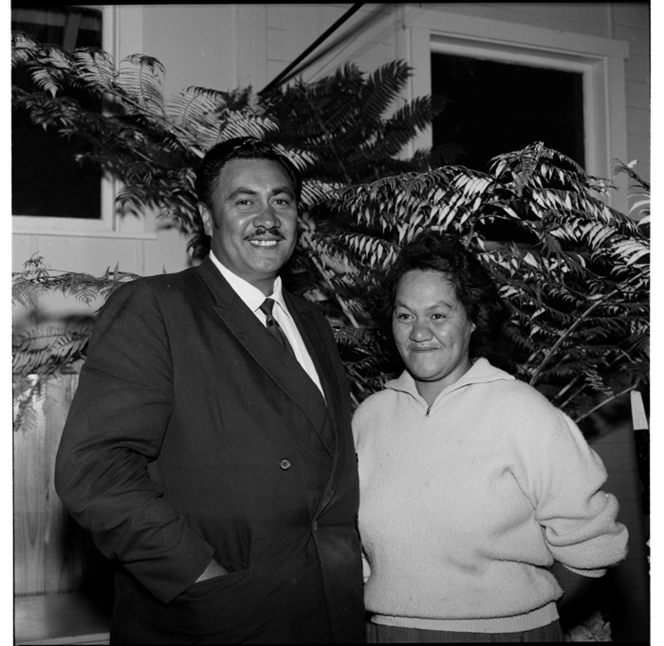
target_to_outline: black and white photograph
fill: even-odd
[[[12,49],[7,71],[8,199],[12,214],[5,257],[11,263],[12,431],[2,467],[6,505],[6,644],[112,644],[602,642],[657,643],[651,552],[658,491],[656,467],[651,471],[651,343],[651,177],[657,164],[651,69],[658,25],[652,2],[196,3],[42,4],[14,0],[4,10]]]

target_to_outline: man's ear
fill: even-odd
[[[208,236],[212,237],[214,227],[213,218],[211,213],[207,206],[203,203],[199,201],[198,206],[199,214],[203,223],[205,232]]]

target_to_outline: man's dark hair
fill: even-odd
[[[463,306],[471,322],[477,325],[470,338],[469,356],[472,360],[483,356],[499,367],[511,367],[503,334],[503,330],[510,318],[510,309],[499,294],[497,286],[475,254],[465,248],[455,234],[425,230],[401,249],[394,263],[373,293],[371,300],[375,316],[386,331],[391,322],[399,281],[409,270],[441,272],[451,284],[457,299]]]
[[[264,159],[274,161],[280,164],[288,174],[292,182],[297,203],[300,199],[302,182],[300,174],[294,164],[272,144],[264,142],[252,137],[239,137],[222,142],[212,147],[206,154],[196,169],[195,188],[199,200],[211,210],[212,206],[212,196],[216,187],[219,176],[224,165],[234,159]]]

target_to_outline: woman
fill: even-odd
[[[626,556],[627,529],[615,521],[618,507],[615,497],[600,490],[607,476],[599,457],[590,449],[575,424],[533,388],[495,366],[487,359],[509,315],[492,281],[475,256],[451,236],[428,231],[404,247],[380,288],[384,312],[390,314],[394,341],[406,368],[400,377],[360,404],[353,421],[360,475],[359,528],[370,572],[365,586],[365,603],[372,616],[367,632],[369,642],[562,641],[556,602],[562,594],[561,585],[580,588]]]

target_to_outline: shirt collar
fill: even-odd
[[[212,261],[233,289],[252,312],[256,312],[260,307],[266,297],[260,290],[233,272],[224,265],[219,260],[212,251],[209,254]],[[269,297],[273,299],[290,318],[290,315],[286,306],[283,295],[282,282],[280,276],[276,276],[273,287],[273,292]]]
[[[515,380],[515,377],[504,371],[495,367],[485,357],[480,357],[474,360],[469,370],[458,380],[443,390],[440,394],[452,391],[467,385],[475,383],[486,383],[501,380]],[[386,383],[385,387],[405,392],[420,398],[415,380],[407,370],[404,370],[400,376]]]

